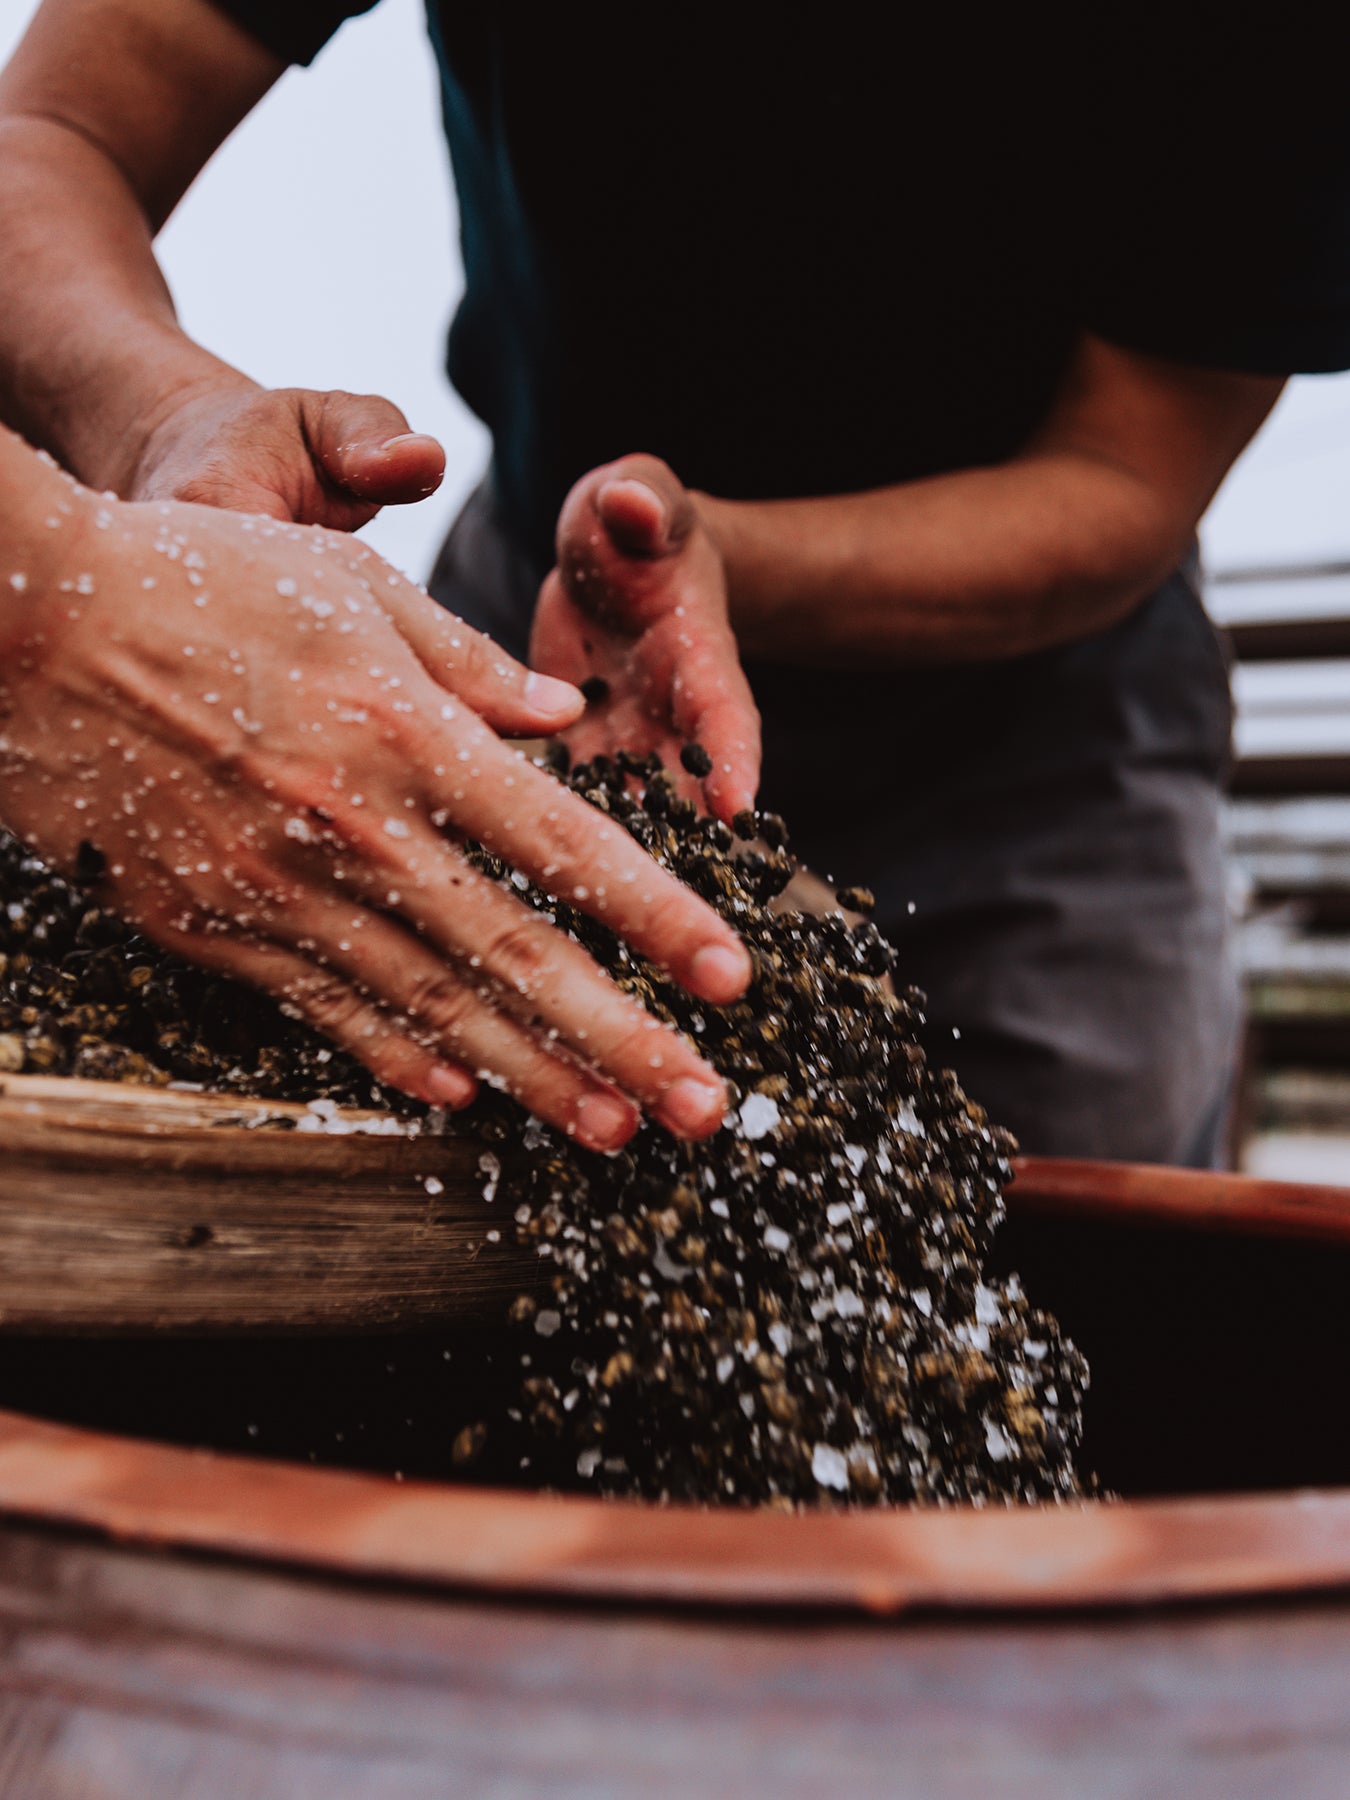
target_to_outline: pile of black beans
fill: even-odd
[[[532,886],[512,888],[574,936],[653,1013],[686,1033],[729,1083],[730,1107],[721,1131],[692,1145],[646,1123],[621,1153],[589,1153],[490,1087],[454,1126],[485,1141],[519,1240],[538,1252],[542,1280],[509,1309],[520,1373],[494,1411],[458,1432],[454,1461],[560,1488],[663,1499],[775,1506],[1062,1499],[1081,1492],[1076,1466],[1087,1367],[1051,1317],[1031,1307],[1016,1278],[997,1279],[986,1269],[1014,1144],[921,1049],[922,995],[894,989],[893,951],[869,921],[869,895],[842,889],[839,912],[798,911],[784,893],[797,871],[782,822],[773,814],[741,814],[733,829],[705,815],[686,794],[707,758],[691,744],[681,779],[650,758],[599,759],[570,771],[555,752],[554,771],[708,900],[745,938],[756,968],[747,996],[725,1009],[698,1002],[585,914]],[[54,874],[0,833],[0,1069],[191,1085],[227,1093],[419,1109],[372,1086],[369,1075],[268,999],[190,967],[149,943],[97,902],[97,853],[70,880]],[[512,871],[479,849],[479,866],[505,882]]]
[[[70,879],[27,853],[14,836],[0,829],[0,1074],[56,1075],[163,1086],[171,1084],[267,1099],[330,1099],[339,1104],[414,1110],[412,1102],[374,1086],[368,1073],[269,998],[239,983],[224,980],[174,957],[138,932],[98,899],[101,857],[86,845]]]
[[[797,1505],[1068,1499],[1081,1491],[1075,1463],[1087,1366],[1050,1317],[1030,1306],[1017,1279],[998,1280],[985,1269],[1015,1146],[920,1048],[921,994],[893,991],[893,951],[866,917],[870,895],[843,889],[840,911],[812,915],[782,902],[796,871],[780,818],[741,814],[733,830],[701,813],[655,760],[624,757],[575,768],[569,782],[731,920],[752,950],[756,975],[744,1000],[723,1009],[700,1004],[578,911],[532,888],[525,896],[575,935],[647,1009],[687,1033],[730,1084],[730,1112],[716,1136],[692,1146],[646,1124],[620,1154],[592,1154],[493,1097],[481,1126],[513,1156],[516,1232],[539,1253],[549,1280],[511,1309],[522,1340],[520,1400],[506,1421],[466,1429],[457,1448],[467,1463],[501,1430],[520,1432],[520,1463],[550,1485],[661,1499]],[[705,753],[687,746],[686,769],[706,773]]]

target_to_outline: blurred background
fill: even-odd
[[[390,561],[420,578],[487,456],[486,433],[449,390],[441,369],[444,333],[460,291],[455,210],[439,119],[435,75],[418,0],[386,0],[371,14],[348,23],[310,71],[291,71],[214,160],[160,238],[162,256],[186,329],[264,384],[379,392],[399,403],[413,427],[440,437],[450,469],[441,493],[418,507],[388,510],[363,533]],[[1212,615],[1230,629],[1236,654],[1237,760],[1228,822],[1249,1009],[1235,1139],[1236,1158],[1255,1173],[1350,1183],[1350,376],[1296,379],[1212,506],[1202,532]],[[36,4],[13,0],[0,11],[0,59],[9,56]]]

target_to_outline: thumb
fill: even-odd
[[[556,541],[558,568],[567,592],[585,613],[631,628],[639,622],[649,593],[666,594],[672,564],[687,544],[698,519],[690,495],[666,464],[652,456],[632,455],[589,472],[570,491],[560,515]]]
[[[330,483],[373,505],[412,503],[427,497],[439,487],[445,471],[445,452],[437,440],[429,435],[411,432],[404,414],[390,400],[374,395],[355,395],[339,391],[308,396],[303,423],[314,460]]]

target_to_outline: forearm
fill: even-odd
[[[122,174],[100,150],[62,123],[33,117],[0,118],[0,409],[7,421],[94,487],[121,489],[157,414],[188,386],[216,380],[245,380],[183,334],[152,250],[150,223]]]
[[[152,250],[152,239],[210,154],[280,74],[280,64],[205,0],[45,0],[0,79],[0,416],[94,487],[123,489],[151,425],[175,397],[202,383],[250,384],[183,334]]]
[[[1008,462],[851,496],[748,504],[699,497],[700,510],[725,562],[733,627],[746,655],[862,667],[884,661],[911,664],[1007,658],[1085,637],[1121,619],[1177,564],[1226,472],[1274,405],[1283,385],[1280,378],[1188,367],[1082,335],[1042,429]]]
[[[825,660],[837,666],[863,666],[879,659],[916,664],[1005,658],[1071,640],[1110,626],[1158,583],[1184,552],[1190,533],[1142,483],[1089,460],[1059,452],[852,496],[763,503],[726,502],[699,496],[699,506],[726,563],[733,626],[745,654],[785,661]]]

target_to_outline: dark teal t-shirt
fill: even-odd
[[[947,8],[939,20],[917,9],[571,8],[431,0],[429,14],[459,195],[467,288],[450,334],[449,371],[457,389],[493,432],[497,492],[512,535],[543,565],[566,487],[591,465],[637,448],[664,456],[686,483],[733,499],[844,492],[1000,460],[1019,448],[1045,415],[1074,339],[1083,330],[1184,362],[1276,374],[1350,366],[1350,111],[1337,90],[1350,30],[1332,14],[1177,3],[1167,8]],[[216,0],[283,58],[307,61],[357,4]]]

